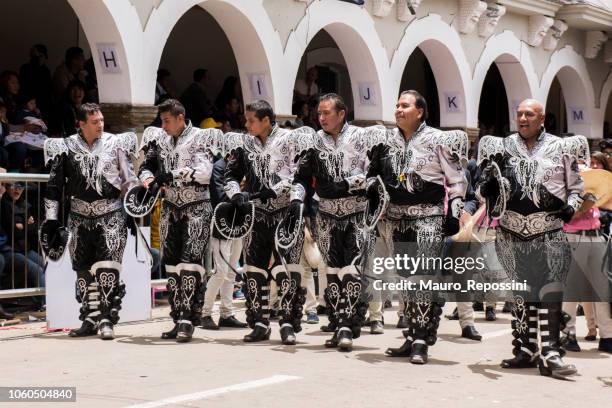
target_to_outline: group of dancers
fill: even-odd
[[[369,306],[364,281],[378,226],[397,245],[390,250],[401,251],[399,243],[413,243],[414,256],[440,257],[447,237],[458,233],[468,183],[464,171],[469,145],[465,131],[442,131],[427,125],[428,108],[425,99],[415,90],[400,94],[395,110],[396,128],[356,127],[347,123],[347,106],[338,94],[323,95],[318,103],[319,132],[305,127],[292,130],[279,128],[271,104],[260,99],[245,106],[247,134],[195,128],[185,117],[185,109],[177,100],[167,100],[158,106],[161,128],[147,127],[140,143],[133,133],[115,135],[104,132],[104,118],[97,104],[83,104],[78,111],[79,133],[63,139],[48,139],[43,152],[51,173],[44,200],[46,216],[40,230],[41,245],[49,259],[58,259],[67,245],[76,275],[76,294],[83,326],[70,332],[70,336],[100,335],[102,339],[112,339],[126,289],[121,280],[121,262],[129,229],[136,230],[134,217],[145,215],[161,196],[160,236],[161,258],[168,280],[168,296],[174,327],[161,337],[186,343],[201,321],[207,278],[202,264],[208,244],[215,248],[215,274],[235,273],[236,260],[231,255],[233,242],[242,240],[247,322],[252,331],[243,338],[246,343],[270,339],[271,280],[278,290],[281,343],[293,346],[300,331],[305,297],[301,260],[306,214],[315,202],[318,209],[308,225],[326,264],[327,286],[324,293],[332,335],[324,346],[349,351],[359,336]],[[506,138],[484,137],[479,143],[478,162],[482,174],[477,184],[477,196],[486,203],[489,216],[499,220],[496,242],[498,256],[509,277],[518,281],[535,266],[523,263],[526,250],[540,255],[537,301],[528,293],[514,293],[513,358],[501,362],[507,368],[539,367],[540,374],[562,377],[576,373],[576,368],[563,362],[559,334],[563,326],[560,291],[570,262],[562,228],[581,204],[582,182],[576,164],[579,158],[588,156],[588,145],[583,137],[559,138],[544,132],[544,106],[533,99],[521,102],[517,112],[518,132]],[[434,346],[445,300],[432,290],[401,291],[401,304],[408,324],[403,345],[385,351],[392,357],[407,357],[413,364],[426,364],[429,347]],[[434,275],[435,271],[420,269],[409,280]],[[136,174],[133,163],[140,155],[143,160]],[[211,204],[211,194],[222,197],[220,203]]]

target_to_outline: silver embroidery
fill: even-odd
[[[70,204],[70,211],[85,217],[97,217],[122,209],[122,204],[120,199],[104,199],[91,202],[87,202],[76,198],[72,198]]]
[[[520,214],[513,211],[507,210],[500,220],[500,226],[504,229],[508,230],[526,239],[535,236],[551,231],[558,230],[563,228],[563,221],[556,216],[545,212],[540,212],[527,215]]]

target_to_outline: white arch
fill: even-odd
[[[332,0],[313,1],[306,10],[306,15],[298,24],[295,30],[289,36],[285,50],[283,68],[278,74],[282,76],[282,82],[287,92],[283,93],[277,107],[280,112],[287,113],[291,112],[292,93],[296,79],[301,59],[311,41],[318,32],[325,29],[336,42],[346,62],[351,82],[355,104],[355,118],[361,120],[393,119],[393,111],[386,115],[385,108],[389,101],[385,84],[388,70],[387,65],[388,59],[375,27],[373,18],[365,9],[343,2]],[[360,84],[369,86],[376,94],[376,103],[369,105],[360,104],[359,89]]]
[[[85,33],[90,46],[96,70],[99,96],[100,101],[106,103],[139,103],[138,96],[138,86],[134,78],[139,75],[137,56],[132,52],[140,43],[141,33],[133,32],[129,29],[135,21],[139,27],[137,14],[128,2],[112,2],[108,0],[67,0],[78,17]],[[122,72],[106,72],[98,56],[98,48],[102,45],[111,45],[120,68]]]
[[[502,33],[494,36],[489,39],[475,67],[471,93],[473,102],[476,109],[476,116],[478,113],[483,86],[488,71],[493,63],[496,63],[503,80],[508,101],[510,124],[510,130],[517,130],[515,110],[518,105],[522,100],[535,97],[538,90],[538,82],[536,73],[528,51],[528,46],[517,38],[512,31],[505,31]]]
[[[144,32],[144,44],[159,44],[154,47],[143,47],[143,63],[141,71],[142,86],[146,93],[146,99],[149,104],[153,104],[156,74],[161,58],[164,46],[172,30],[182,16],[195,5],[199,5],[214,17],[225,33],[231,45],[238,67],[245,100],[248,101],[260,96],[253,93],[249,81],[255,74],[263,77],[262,89],[266,89],[264,96],[274,107],[279,97],[280,88],[278,71],[282,71],[282,50],[279,38],[262,4],[264,0],[173,0],[164,2],[152,12]],[[194,41],[200,41],[195,37]]]
[[[393,115],[393,107],[396,101],[405,67],[410,56],[418,46],[427,58],[433,71],[438,89],[440,104],[440,119],[442,127],[476,127],[476,121],[470,121],[471,113],[471,103],[466,93],[471,81],[470,69],[461,44],[461,40],[457,31],[444,22],[440,16],[435,13],[412,23],[408,26],[400,43],[392,58],[388,85],[391,105],[386,107],[385,115]],[[459,95],[459,111],[452,112],[447,109],[447,96]]]
[[[580,134],[590,138],[598,138],[602,133],[603,122],[600,117],[599,113],[595,108],[595,102],[594,89],[583,57],[576,53],[571,46],[566,46],[552,55],[548,66],[542,78],[539,94],[539,100],[545,104],[553,81],[556,76],[560,82],[564,95],[571,95],[571,99],[566,96],[566,106],[568,122],[568,131],[573,133]]]
[[[604,116],[606,111],[612,95],[612,69],[608,74],[607,78],[604,82],[600,96],[599,108],[603,113]]]

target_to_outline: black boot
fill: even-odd
[[[161,336],[162,339],[176,339],[177,337],[179,327],[179,323],[175,323],[173,328],[169,331],[163,332]]]
[[[103,340],[110,340],[114,339],[114,331],[113,324],[109,322],[104,322],[100,324],[99,328],[100,334],[100,338]]]
[[[93,264],[91,270],[98,285],[98,292],[100,296],[100,315],[98,320],[100,332],[100,338],[104,340],[110,340],[114,339],[114,334],[113,327],[119,320],[119,312],[121,308],[122,299],[125,295],[125,285],[120,280],[121,263],[111,261],[100,261]]]
[[[526,368],[532,368],[537,366],[539,359],[537,341],[537,309],[534,304],[526,303],[522,296],[516,296],[513,309],[512,332],[514,339],[512,342],[514,358],[502,360],[501,368],[517,369]]]
[[[398,348],[388,348],[385,352],[385,354],[391,357],[409,357],[411,353],[412,349],[412,339],[411,339],[407,337],[404,343]]]
[[[78,337],[95,336],[97,333],[97,325],[89,320],[84,320],[80,328],[71,330],[69,333],[69,337]]]
[[[337,274],[327,274],[327,287],[324,292],[324,296],[327,306],[327,313],[329,321],[328,325],[321,326],[321,331],[326,332],[336,332],[338,328],[339,317],[338,313],[341,294],[341,283]]]
[[[333,336],[329,339],[325,341],[325,344],[324,344],[326,348],[334,348],[338,347],[338,341],[337,332],[334,332]]]
[[[409,358],[411,363],[421,365],[426,364],[428,360],[428,345],[421,341],[413,343],[411,352]]]
[[[176,339],[177,337],[179,325],[178,322],[180,315],[181,292],[180,285],[180,277],[174,265],[166,265],[167,285],[168,300],[170,307],[170,316],[174,323],[174,327],[169,331],[163,332],[161,336],[162,339]]]
[[[257,342],[262,341],[269,340],[271,332],[271,328],[267,327],[260,323],[257,323],[255,327],[252,332],[244,336],[243,341],[246,342]]]
[[[203,316],[201,320],[201,325],[202,329],[211,330],[219,330],[219,326],[215,323],[211,316]]]
[[[445,315],[445,317],[449,320],[459,320],[458,308],[456,307],[455,307],[452,313],[448,315]]]
[[[351,351],[353,346],[353,332],[350,328],[342,327],[337,331],[337,341],[339,349],[346,351]]]
[[[85,271],[77,271],[77,278],[75,286],[75,293],[76,299],[81,305],[79,317],[83,322],[80,328],[71,330],[68,336],[75,337],[83,337],[96,335],[98,331],[98,325],[100,298],[98,289],[98,285],[95,281],[94,277],[89,270]]]
[[[600,351],[612,354],[612,338],[600,338],[598,349]]]
[[[281,340],[284,345],[295,345],[296,343],[296,338],[294,330],[292,325],[287,323],[287,324],[282,325],[280,330]]]
[[[462,329],[462,332],[461,337],[466,338],[471,340],[480,341],[482,340],[482,335],[478,332],[474,326],[470,325],[468,325]]]
[[[550,376],[560,379],[576,374],[577,370],[575,366],[571,364],[566,364],[562,359],[564,352],[560,346],[560,330],[565,326],[565,322],[563,321],[562,306],[561,302],[542,302],[539,312],[540,330],[542,349],[542,356],[538,366],[541,375],[546,376]]]
[[[486,307],[485,316],[485,320],[488,321],[494,321],[496,320],[496,316],[495,309],[492,307]]]
[[[191,341],[194,331],[195,326],[201,324],[201,313],[203,301],[203,296],[204,284],[203,280],[204,270],[201,265],[188,263],[183,263],[176,266],[176,269],[180,277],[180,292],[181,300],[180,315],[176,341],[182,343]]]

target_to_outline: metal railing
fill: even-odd
[[[44,276],[46,265],[38,241],[38,227],[42,221],[43,207],[41,185],[48,182],[49,174],[0,173],[0,189],[4,191],[0,200],[0,220],[4,242],[0,246],[0,255],[4,264],[0,274],[0,299],[45,295]]]

